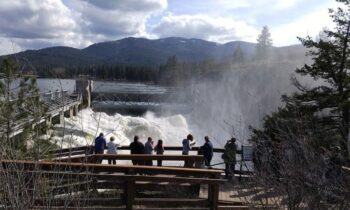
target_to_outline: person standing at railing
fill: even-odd
[[[160,139],[159,139],[156,146],[154,147],[154,151],[155,151],[157,155],[163,155],[164,153],[163,141]],[[162,160],[157,160],[157,166],[162,166]]]
[[[223,159],[225,164],[225,177],[230,179],[234,178],[234,173],[236,162],[236,157],[237,149],[238,147],[236,143],[236,140],[233,136],[231,139],[232,140],[228,140],[225,146],[225,150],[222,156]]]
[[[102,133],[100,133],[98,137],[95,140],[95,146],[94,148],[95,154],[104,154],[104,150],[106,149],[106,141],[104,137],[104,134]],[[95,161],[98,163],[102,163],[102,157],[100,157]]]
[[[117,153],[117,147],[120,145],[115,143],[114,144],[114,139],[115,141],[114,137],[110,137],[110,141],[107,144],[107,154],[112,155],[118,154]],[[108,158],[108,164],[112,164],[113,162],[113,165],[116,165],[116,161],[115,158]]]
[[[203,149],[203,153],[206,167],[210,167],[210,163],[212,159],[213,155],[213,146],[208,136],[205,136],[205,143],[202,147]]]
[[[139,141],[139,137],[137,136],[134,137],[134,142],[131,143],[129,147],[130,147],[130,153],[133,154],[144,154],[145,150],[144,152],[145,148],[144,145],[140,142]],[[143,161],[141,160],[132,160],[133,165],[143,165]]]
[[[193,139],[193,136],[190,134],[188,134],[186,140],[185,138],[182,142],[183,147],[182,150],[182,154],[185,155],[189,155],[189,150],[190,152],[191,148],[195,143]],[[184,166],[186,167],[190,167],[189,162],[190,161],[185,160]]]
[[[153,141],[151,137],[148,137],[147,142],[145,144],[145,154],[153,155],[152,154],[154,149],[153,146]],[[145,162],[145,166],[146,165],[152,166],[153,165],[153,161],[151,160],[146,160]]]

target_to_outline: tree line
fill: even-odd
[[[148,82],[173,85],[179,84],[196,79],[200,79],[201,77],[214,72],[219,73],[223,69],[228,69],[229,66],[238,64],[240,65],[256,61],[268,59],[270,54],[273,54],[273,51],[271,35],[267,26],[264,26],[257,40],[256,52],[252,55],[246,53],[240,45],[232,49],[231,57],[226,58],[222,60],[217,60],[208,58],[198,62],[185,62],[178,60],[176,55],[170,56],[165,63],[159,66],[146,66],[121,63],[114,64],[106,63],[83,63],[79,62],[79,64],[62,63],[58,65],[51,64],[43,64],[37,63],[34,65],[29,62],[31,61],[20,61],[23,71],[30,74],[34,74],[43,78],[74,78],[80,75],[87,75],[95,79],[108,80],[137,81],[135,82]],[[288,53],[285,57],[290,57]]]

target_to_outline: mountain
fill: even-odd
[[[193,62],[202,61],[208,59],[225,60],[232,57],[234,50],[239,46],[245,54],[250,55],[254,52],[255,44],[246,42],[238,41],[222,44],[196,39],[189,39],[174,37],[158,39],[153,40],[141,38],[125,38],[120,40],[97,43],[83,49],[79,49],[68,47],[53,47],[36,50],[27,50],[19,53],[7,55],[23,61],[28,62],[35,67],[39,68],[44,66],[57,67],[75,67],[80,65],[99,64],[103,63],[112,64],[126,64],[146,66],[157,66],[166,62],[169,57],[175,55],[179,61]]]

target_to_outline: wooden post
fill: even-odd
[[[219,185],[217,184],[209,184],[208,191],[208,199],[210,207],[211,210],[217,210],[218,208],[219,189]]]
[[[241,145],[241,157],[240,166],[240,170],[239,181],[241,181],[242,177],[242,171],[243,157],[244,153],[243,155],[243,145]],[[235,178],[234,176],[233,178]]]
[[[219,191],[219,184],[217,183],[213,183],[215,184],[209,184],[208,189],[208,199],[210,207],[211,210],[217,210],[218,208]],[[210,176],[215,179],[219,178],[219,175],[213,175],[215,176]]]
[[[134,199],[135,195],[135,180],[131,179],[126,182],[125,189],[125,196],[126,210],[132,210],[133,208]]]

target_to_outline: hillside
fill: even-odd
[[[184,61],[188,62],[201,61],[208,59],[222,60],[231,57],[235,49],[240,46],[243,52],[248,55],[252,54],[255,48],[255,44],[246,42],[237,41],[224,44],[219,44],[214,42],[210,42],[198,39],[190,39],[171,37],[170,38],[158,39],[153,40],[141,38],[126,38],[121,40],[98,43],[94,44],[83,49],[79,49],[68,47],[54,47],[37,50],[28,50],[8,56],[15,57],[20,60],[30,61],[30,63],[36,67],[44,66],[59,67],[68,67],[77,66],[83,64],[99,64],[103,63],[112,64],[121,63],[126,64],[148,66],[157,66],[165,62],[171,56],[176,55],[179,61]]]

